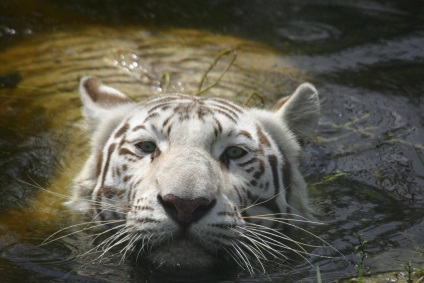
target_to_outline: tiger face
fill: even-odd
[[[311,217],[305,183],[299,171],[299,157],[301,146],[315,130],[319,116],[319,104],[317,91],[311,84],[302,84],[293,95],[278,102],[270,110],[250,109],[225,99],[198,97],[180,94],[161,95],[141,103],[132,102],[127,96],[115,89],[104,85],[97,78],[82,78],[80,86],[80,93],[83,104],[83,113],[91,139],[92,151],[82,170],[73,183],[73,196],[67,205],[89,217],[100,225],[113,232],[104,245],[108,247],[121,243],[125,246],[120,252],[141,254],[156,265],[166,267],[198,268],[211,266],[219,262],[222,255],[240,264],[248,264],[251,252],[257,260],[263,259],[260,250],[275,251],[274,255],[279,254],[269,239],[273,236],[280,240],[285,235],[280,230],[290,216]]]

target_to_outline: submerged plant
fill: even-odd
[[[369,242],[363,238],[362,234],[357,234],[355,233],[354,235],[357,239],[359,243],[358,245],[354,247],[354,252],[357,253],[360,258],[360,260],[358,264],[358,283],[361,283],[362,281],[364,266],[365,261],[368,256],[367,252],[365,250],[365,245]]]
[[[163,88],[162,86],[163,92],[164,93],[166,93],[168,88],[170,85],[170,74],[168,72],[164,72],[162,75],[161,80],[163,83]]]
[[[414,149],[417,156],[419,160],[423,167],[424,167],[424,159],[420,154],[418,150],[417,145],[416,147],[414,143],[413,145]]]
[[[413,276],[414,270],[412,266],[411,262],[408,262],[408,263],[404,265],[405,270],[407,274],[407,283],[413,283],[412,274]]]
[[[319,266],[316,266],[317,283],[322,283],[321,273],[320,270]]]

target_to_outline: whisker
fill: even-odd
[[[138,241],[140,236],[136,234],[134,234],[130,240],[129,240],[127,245],[119,252],[123,254],[120,262],[121,264],[125,258],[127,254],[128,253],[132,253],[135,247],[135,243]]]
[[[240,259],[244,264],[244,265],[247,269],[250,274],[253,275],[254,273],[254,271],[252,265],[251,265],[248,257],[244,251],[236,244],[233,244],[234,251],[236,252]]]
[[[93,245],[96,240],[101,236],[108,233],[112,233],[110,232],[117,229],[121,229],[123,227],[125,227],[125,224],[123,224],[111,228],[105,231],[100,232],[93,235],[91,236],[95,236],[93,240],[90,243],[90,245]],[[99,248],[100,247],[104,245],[109,241],[116,237],[116,234],[113,234],[105,240],[100,244],[85,252],[82,256],[84,256],[90,253],[98,250]],[[120,231],[116,232],[119,233]]]
[[[140,238],[142,238],[141,241],[141,247],[140,247],[136,257],[136,261],[137,261],[140,255],[140,254],[143,250],[146,245],[148,246],[148,242],[150,242],[146,239],[147,237],[147,235],[141,235],[138,237],[138,241],[140,241]]]
[[[274,220],[287,221],[304,223],[318,225],[324,225],[324,223],[311,220],[303,216],[297,214],[289,213],[275,213],[271,214],[251,215],[243,216],[243,219],[257,219],[273,221]],[[280,216],[284,215],[288,216],[287,218],[277,217],[274,216]],[[297,218],[292,218],[295,217]]]
[[[299,247],[302,246],[311,248],[315,248],[324,247],[322,246],[314,245],[301,242],[295,240],[286,235],[281,232],[266,226],[257,225],[253,225],[248,229],[252,229],[269,235],[275,237],[279,238],[283,240],[287,240],[298,245]],[[269,231],[264,231],[266,230],[271,230]],[[249,225],[251,224],[250,222]]]
[[[260,250],[256,249],[251,246],[246,244],[247,243],[241,242],[239,243],[243,245],[243,246],[255,256],[256,260],[260,265],[262,269],[262,270],[265,274],[265,268],[261,260],[261,259],[265,259],[266,261],[266,258]]]
[[[257,203],[258,200],[262,198],[262,195],[259,196],[253,203],[246,207],[240,209],[239,212],[241,213],[256,206],[259,206],[264,204],[279,196],[282,192],[279,192],[271,197],[264,200],[264,201]]]
[[[118,223],[123,221],[125,220],[110,220],[106,221],[101,221],[104,223],[100,223],[96,225],[91,225],[96,222],[91,221],[72,225],[59,230],[51,235],[43,241],[44,242],[39,245],[41,246],[49,244],[56,241],[75,234],[92,229],[96,229],[96,228],[110,224]],[[65,231],[68,230],[78,227],[79,226],[85,226],[84,228],[67,234],[51,240],[50,239],[56,235]]]
[[[280,252],[271,247],[268,242],[267,242],[262,238],[261,238],[259,233],[254,232],[248,229],[244,229],[245,231],[250,233],[254,235],[255,237],[256,238],[252,238],[246,234],[240,233],[241,236],[244,237],[255,245],[259,245],[260,247],[265,248],[266,251],[275,257],[279,256],[285,258],[286,258],[286,256]],[[265,254],[264,257],[265,258],[266,258]]]
[[[328,242],[322,238],[307,230],[301,227],[295,225],[278,219],[275,219],[271,221],[274,221],[280,223],[282,223],[288,226],[292,227],[309,235],[325,244],[327,246],[331,248],[339,254],[344,257],[337,249]],[[257,225],[250,222],[249,221],[249,225]],[[261,226],[260,224],[259,226]]]
[[[125,229],[126,223],[123,223],[123,224],[115,226],[112,227],[108,229],[98,233],[91,235],[96,237],[91,241],[90,245],[95,244],[93,243],[103,235],[105,234],[112,233],[110,232],[117,229],[121,229],[119,231],[114,234],[113,234],[105,240],[104,239],[103,243],[107,243],[105,242],[112,237],[113,237],[119,234],[123,230],[125,230],[121,228],[124,227]]]
[[[268,236],[264,235],[264,233],[260,233],[260,238],[265,244],[266,242],[266,246],[271,248],[273,252],[277,252],[276,250],[269,246],[269,244],[272,244],[278,247],[282,248],[286,250],[292,251],[294,252],[303,258],[305,259],[307,258],[304,258],[303,254],[308,255],[310,254],[301,246],[299,244],[298,247],[302,250],[297,250]],[[287,240],[291,242],[298,243],[295,241],[291,241],[293,240],[288,237],[285,237],[285,240]],[[256,235],[259,233],[255,233]]]
[[[73,197],[68,195],[62,194],[59,193],[51,190],[46,189],[40,185],[34,180],[29,176],[28,177],[33,183],[28,182],[21,179],[17,179],[17,181],[21,183],[43,191],[55,196],[59,197],[63,199],[71,200]],[[110,206],[110,208],[121,208],[123,207],[119,206],[123,204],[117,200],[109,199],[108,200],[116,203],[116,205],[114,204],[98,201],[88,198],[84,198],[84,202],[85,201],[93,205],[97,205]],[[113,212],[125,214],[125,212],[122,212],[118,210],[110,210]],[[72,211],[72,208],[68,210]]]

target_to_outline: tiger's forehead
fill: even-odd
[[[184,137],[196,140],[212,139],[224,134],[228,134],[237,129],[241,130],[248,127],[249,122],[244,116],[248,113],[248,109],[238,104],[228,100],[220,98],[208,98],[177,94],[171,94],[157,97],[140,104],[140,108],[132,115],[129,120],[131,128],[144,127],[154,128],[158,130],[165,136],[172,139],[184,140]]]
[[[184,117],[188,115],[191,119],[197,116],[201,119],[204,116],[220,114],[227,116],[231,120],[238,120],[238,115],[243,114],[246,108],[234,102],[221,98],[212,98],[198,97],[181,94],[168,94],[170,95],[165,95],[154,98],[143,103],[144,108],[151,114],[158,111],[171,110],[176,114]]]
[[[171,94],[157,97],[140,104],[142,112],[145,117],[143,123],[144,123],[154,120],[158,121],[162,120],[163,124],[158,126],[166,126],[170,123],[179,122],[181,123],[188,120],[199,120],[205,122],[208,120],[213,120],[227,122],[231,122],[235,124],[239,121],[240,116],[242,116],[247,112],[247,108],[228,100],[220,98],[212,98],[196,97],[188,95],[178,94]]]

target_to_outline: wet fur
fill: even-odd
[[[312,213],[304,180],[299,171],[299,158],[302,146],[313,133],[319,118],[319,101],[316,89],[311,84],[302,84],[292,96],[283,98],[269,110],[251,109],[220,99],[215,101],[181,95],[164,96],[140,103],[133,103],[121,92],[105,85],[97,78],[83,78],[80,85],[83,113],[91,139],[92,152],[78,176],[74,180],[72,190],[73,196],[66,206],[84,215],[91,227],[102,227],[108,236],[95,246],[94,250],[100,250],[102,255],[118,246],[123,258],[134,253],[161,267],[172,268],[178,266],[189,269],[212,266],[220,261],[219,254],[254,274],[254,261],[264,270],[263,264],[269,257],[283,259],[287,256],[283,251],[294,250],[286,242],[295,243],[295,251],[301,255],[307,253],[303,245],[288,236],[287,227],[300,227],[299,223],[310,222]],[[174,194],[186,199],[206,198],[217,202],[213,208],[201,219],[182,232],[180,228],[158,202],[158,196]],[[222,161],[219,155],[235,143],[253,148],[248,152],[252,160],[256,158],[253,173],[247,172],[248,166],[240,166],[250,160]],[[163,145],[155,157],[137,152],[132,141],[138,139],[137,128],[150,127],[143,131],[144,138],[154,136],[157,143]],[[161,99],[174,101],[170,104],[161,103]],[[172,129],[167,128],[167,119],[172,122]],[[258,178],[251,180],[254,172]]]

